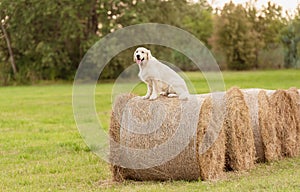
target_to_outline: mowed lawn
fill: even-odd
[[[120,184],[104,185],[102,181],[111,179],[110,166],[89,150],[79,133],[74,120],[72,106],[72,84],[67,84],[0,87],[0,191],[119,191],[249,191],[300,191],[300,158],[288,159],[278,162],[257,165],[255,169],[248,172],[226,174],[221,180],[214,182],[204,182],[200,181],[190,182],[181,181],[171,182],[139,182],[127,181]],[[227,89],[233,86],[245,88],[285,89],[291,87],[300,87],[300,70],[281,70],[275,71],[227,72],[223,73]],[[109,126],[109,120],[111,109],[111,94],[114,83],[99,83],[96,89],[96,109],[103,127],[106,131]],[[201,73],[185,73],[198,93],[204,93],[209,91],[209,86]],[[142,95],[146,92],[146,86],[142,84],[135,89],[135,93]]]

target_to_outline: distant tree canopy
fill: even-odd
[[[226,4],[217,19],[216,32],[217,39],[216,46],[220,46],[220,49],[224,50],[224,53],[226,57],[226,61],[230,69],[235,69],[240,70],[247,69],[251,68],[255,58],[255,43],[256,35],[252,23],[248,20],[246,9],[241,5],[237,6],[231,2],[228,4]]]
[[[123,27],[138,23],[153,22],[169,24],[185,29],[191,32],[205,43],[212,32],[211,8],[202,0],[197,4],[192,4],[186,1],[178,0],[171,1],[151,0],[138,1],[132,0],[120,0],[116,1],[110,0],[88,0],[60,1],[21,0],[17,1],[5,0],[0,0],[0,17],[2,29],[0,35],[1,39],[0,46],[0,65],[1,69],[0,78],[2,81],[7,82],[14,79],[20,82],[43,80],[66,79],[72,79],[79,64],[86,51],[97,41],[102,37],[111,32]],[[124,54],[114,59],[104,73],[104,78],[113,78],[127,65],[131,63],[131,54]],[[5,38],[9,39],[12,52],[15,60],[16,73],[15,75],[9,63],[11,55],[9,51]],[[7,36],[3,35],[5,30]]]
[[[255,7],[249,4],[245,7],[241,5],[235,5],[234,3],[230,2],[223,7],[219,14],[215,16],[215,26],[214,33],[211,39],[212,39],[213,48],[217,50],[222,50],[221,52],[225,55],[227,68],[237,70],[241,70],[257,68],[264,68],[266,65],[273,68],[281,67],[282,64],[277,64],[278,60],[283,62],[283,58],[279,57],[284,54],[278,52],[282,46],[281,36],[282,36],[281,32],[287,27],[289,21],[283,16],[282,7],[269,2],[267,6],[259,10]],[[275,56],[277,57],[275,59],[271,58]],[[272,62],[269,64],[266,62]]]
[[[71,79],[78,65],[86,50],[97,38],[96,32],[97,32],[98,19],[96,13],[95,1],[87,1],[83,0],[71,1],[55,1],[23,0],[17,1],[1,0],[0,9],[0,16],[2,24],[6,31],[10,40],[16,63],[17,73],[14,78],[20,81],[32,81],[42,79]],[[0,53],[2,61],[1,67],[6,71],[5,66],[10,56],[7,51],[7,45],[1,40],[0,49]],[[5,78],[9,78],[10,74]]]
[[[218,61],[226,63],[224,68],[240,70],[246,69],[283,66],[288,67],[296,67],[299,56],[298,50],[299,32],[299,8],[295,18],[288,19],[282,15],[282,8],[272,3],[260,10],[250,5],[245,7],[231,3],[226,4],[222,9],[217,11],[213,10],[206,0],[201,0],[196,3],[189,0],[174,0],[170,1],[160,0],[84,0],[64,1],[54,0],[50,1],[30,0],[20,0],[16,1],[6,0],[0,0],[0,19],[1,23],[0,34],[0,84],[8,84],[12,82],[23,83],[42,80],[72,79],[81,60],[88,49],[102,37],[116,30],[130,25],[149,22],[169,24],[187,30],[203,42],[217,54],[223,55],[224,61]],[[177,65],[184,70],[194,70],[190,60],[180,53],[172,50],[156,46],[149,46],[159,59],[166,60]],[[132,50],[127,50],[115,57],[105,69],[102,78],[114,78],[127,66],[131,64]],[[265,64],[271,61],[278,62],[278,58],[272,60],[267,57],[273,53],[276,57],[277,52],[285,54],[285,65],[277,64]]]
[[[295,20],[282,31],[281,35],[281,39],[283,44],[285,48],[285,52],[284,63],[285,68],[298,68],[300,67],[299,54],[298,49],[299,51],[300,33],[300,18],[296,18]]]

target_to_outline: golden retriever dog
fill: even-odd
[[[147,84],[147,92],[143,99],[148,99],[153,100],[157,99],[160,94],[170,97],[174,97],[178,96],[180,100],[185,100],[189,98],[189,93],[185,82],[176,72],[166,65],[162,63],[152,56],[151,51],[143,47],[138,47],[133,55],[134,62],[138,63],[139,69],[139,73],[138,75],[141,80]]]

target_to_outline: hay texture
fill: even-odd
[[[244,97],[243,93],[237,88],[232,88],[226,92],[226,112],[224,124],[225,128],[226,136],[226,168],[229,170],[239,171],[242,170],[247,170],[254,167],[255,159],[255,149],[253,133],[249,114],[249,110]]]
[[[120,143],[120,123],[121,115],[128,101],[134,97],[136,97],[132,94],[124,94],[119,96],[118,96],[115,100],[112,113],[111,115],[110,124],[109,134],[110,138],[110,154],[109,158],[110,162],[112,162],[111,166],[111,170],[113,175],[114,180],[119,182],[124,180],[124,169],[121,167],[117,165],[120,160],[120,148],[118,144]]]
[[[204,180],[215,180],[222,176],[223,174],[225,163],[225,133],[223,127],[223,119],[215,119],[218,118],[222,118],[223,114],[212,114],[213,111],[218,111],[216,112],[222,113],[225,106],[223,100],[224,100],[223,96],[214,99],[214,104],[211,97],[206,98],[202,105],[199,118],[197,134],[197,143],[199,151],[199,161],[198,163],[200,171],[201,179]]]
[[[111,150],[111,155],[113,159],[119,158],[120,162],[130,168],[123,168],[118,165],[113,165],[113,175],[115,180],[125,179],[142,180],[197,180],[200,176],[196,145],[196,133],[200,107],[201,103],[197,102],[196,107],[194,102],[192,106],[183,105],[179,99],[170,99],[165,97],[161,97],[155,101],[143,100],[138,96],[127,101],[126,106],[122,105],[114,105],[114,115],[120,117],[117,119],[113,117],[112,121],[119,121],[119,123],[112,122],[110,129],[118,130],[111,132],[119,134],[119,140],[120,145],[130,150],[137,150],[136,154],[126,150]],[[169,146],[168,150],[160,150],[161,154],[157,153],[158,148],[174,138],[178,131],[180,126],[187,129],[180,133],[178,138]],[[164,157],[173,151],[179,151],[178,154],[171,155],[169,160],[160,164],[160,157]],[[195,132],[186,136],[185,132],[192,129],[188,125],[195,126]],[[147,150],[149,154],[139,153],[138,150]],[[197,116],[196,123],[193,117]],[[184,124],[179,120],[184,119]],[[186,112],[181,114],[182,109]],[[131,113],[132,117],[126,116]],[[124,114],[115,115],[120,112]],[[112,134],[116,139],[118,136]],[[184,143],[187,139],[189,143]],[[188,107],[188,109],[183,109],[185,107]],[[122,102],[125,99],[121,98]]]
[[[263,147],[263,143],[261,133],[259,119],[259,100],[258,95],[261,90],[259,89],[249,89],[245,90],[242,90],[249,112],[250,120],[254,138],[255,149],[256,153],[256,161],[259,162],[264,162],[265,160],[265,156]]]
[[[274,118],[276,133],[279,140],[280,146],[280,155],[283,157],[296,157],[299,153],[297,139],[298,129],[298,125],[299,116],[297,116],[297,110],[298,106],[294,97],[291,91],[278,90],[270,96],[270,101],[273,113],[274,113]]]
[[[275,115],[270,102],[266,91],[262,90],[261,90],[258,95],[258,100],[259,112],[258,110],[259,116],[258,114],[259,127],[261,135],[263,146],[264,155],[265,161],[270,161],[279,160],[281,157],[281,152],[280,140],[278,139],[276,130],[275,125]]]
[[[241,90],[237,88],[232,88],[226,92],[218,95],[210,94],[197,95],[187,102],[183,102],[176,98],[161,97],[153,101],[145,100],[130,94],[121,95],[115,99],[112,113],[109,133],[111,138],[110,147],[110,160],[114,180],[121,181],[125,179],[142,180],[215,180],[224,174],[224,171],[235,171],[248,170],[254,167],[255,162],[273,161],[288,157],[294,157],[300,154],[300,91],[295,88],[274,91],[257,89]]]
[[[288,88],[287,92],[290,96],[292,101],[292,104],[294,108],[293,110],[294,110],[295,119],[297,135],[297,144],[296,149],[297,147],[297,153],[294,155],[298,156],[300,153],[300,94],[297,88],[294,87],[289,89]]]

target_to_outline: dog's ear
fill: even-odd
[[[150,60],[152,56],[151,51],[149,50],[147,50],[147,60]]]
[[[137,51],[135,51],[133,55],[133,61],[136,62],[135,52]]]

